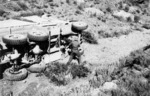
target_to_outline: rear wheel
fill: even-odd
[[[3,35],[2,39],[5,44],[12,45],[21,45],[27,43],[27,36],[19,34],[9,34],[4,36]]]
[[[5,78],[8,80],[15,81],[19,81],[25,79],[27,77],[28,73],[26,69],[21,69],[17,71],[13,72],[15,71],[12,71],[12,68],[9,68],[5,70],[3,76]]]
[[[88,27],[87,23],[83,22],[76,22],[72,23],[72,31],[76,33],[80,33],[84,30],[88,28]]]

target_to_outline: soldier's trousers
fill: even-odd
[[[81,62],[81,55],[79,51],[80,50],[72,50],[71,55],[70,53],[70,57],[67,63],[67,65],[70,64],[73,59],[77,58],[79,65]]]

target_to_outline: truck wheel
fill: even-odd
[[[29,72],[34,73],[40,73],[44,71],[45,71],[46,67],[47,66],[43,63],[38,63],[40,64],[36,64],[32,65],[28,68],[27,69]]]
[[[46,32],[36,31],[30,31],[32,32],[28,32],[28,36],[29,40],[38,41],[44,41],[48,40],[48,34]]]
[[[19,34],[9,34],[2,37],[3,42],[9,45],[21,45],[27,43],[27,36]]]
[[[5,70],[3,76],[5,78],[8,80],[13,81],[19,81],[25,79],[27,77],[28,73],[26,69],[21,69],[18,71],[14,72],[10,71],[13,69],[9,68]]]
[[[72,23],[72,31],[76,33],[82,32],[84,30],[88,28],[88,27],[87,23],[83,22],[76,22]]]

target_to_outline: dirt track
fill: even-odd
[[[117,62],[118,62],[119,59],[129,55],[132,52],[145,46],[150,44],[150,37],[149,30],[144,30],[143,32],[137,31],[134,32],[129,34],[130,35],[124,35],[118,38],[111,38],[103,39],[99,39],[99,44],[97,45],[84,44],[85,49],[86,49],[85,53],[85,57],[87,61],[89,61],[93,64],[98,64],[96,65],[103,64],[111,64]]]

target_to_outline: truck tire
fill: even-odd
[[[19,34],[9,34],[4,36],[3,35],[2,39],[5,44],[12,45],[21,45],[27,43],[27,36]]]
[[[40,73],[44,71],[45,71],[46,67],[47,66],[43,63],[38,63],[40,64],[34,64],[32,65],[28,68],[27,69],[29,72],[34,73]]]
[[[72,25],[72,31],[76,33],[79,33],[88,28],[88,27],[87,23],[83,22],[73,22]]]
[[[49,37],[47,33],[46,32],[36,31],[30,31],[32,32],[28,32],[28,36],[29,40],[38,41],[44,41],[48,40],[48,36]]]
[[[9,68],[5,70],[3,76],[5,78],[8,80],[13,81],[19,81],[25,79],[28,75],[28,73],[26,69],[25,68],[21,69],[20,70],[15,72],[11,72],[11,68]]]

